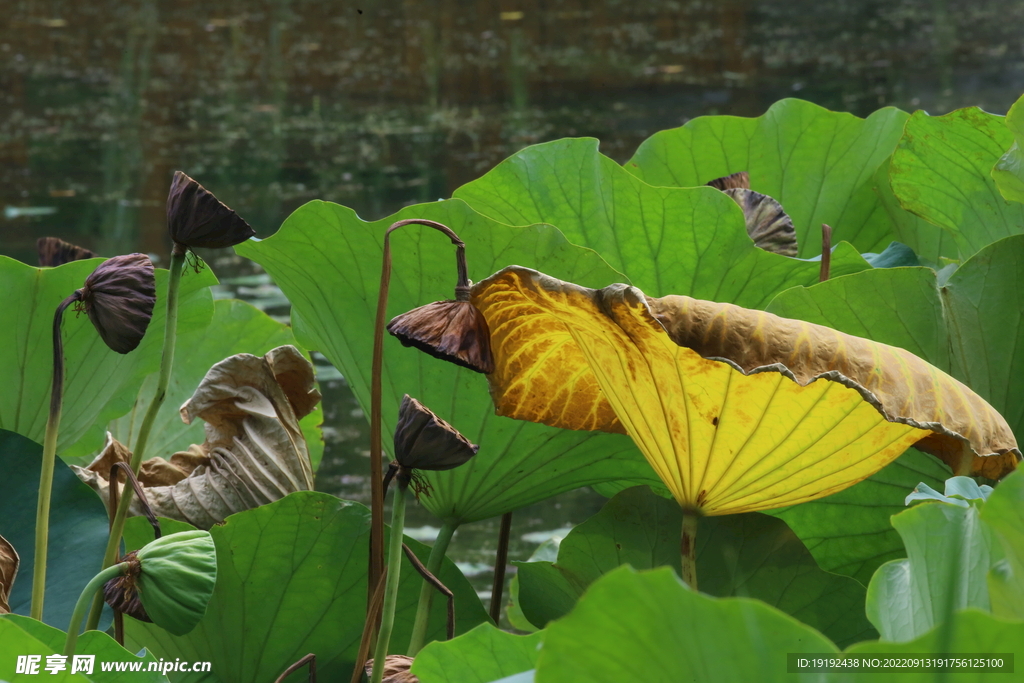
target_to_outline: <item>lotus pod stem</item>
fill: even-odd
[[[143,419],[130,462],[132,472],[137,475],[143,458],[149,435],[161,406],[166,396],[174,358],[176,337],[179,292],[182,273],[186,260],[187,250],[181,245],[175,244],[171,256],[169,267],[170,272],[166,305],[165,330],[158,381],[155,394]],[[132,500],[133,489],[126,487],[120,501],[112,523],[103,562],[103,568],[113,565],[119,556],[120,542],[129,508]],[[87,624],[87,629],[95,629],[98,625],[102,610],[103,600],[101,594],[97,594]]]
[[[407,487],[399,485],[393,500],[390,543],[382,617],[375,650],[371,683],[382,683],[384,668],[396,610],[401,567],[405,509]]]
[[[421,590],[408,651],[408,655],[414,657],[425,643],[426,632],[429,620],[429,614],[435,590],[428,582],[424,581]],[[458,527],[457,523],[445,520],[432,547],[425,567],[432,575],[437,576],[453,536]]]
[[[63,399],[64,365],[62,334],[62,316],[67,307],[81,298],[81,290],[78,290],[61,302],[56,309],[53,322],[53,371],[50,407],[45,431],[39,488],[35,537],[35,548],[30,617],[42,621],[46,577],[49,515],[53,476],[55,468],[56,450]]]
[[[68,657],[74,654],[82,620],[93,597],[98,595],[102,601],[102,593],[101,588],[111,579],[123,574],[129,567],[128,563],[119,563],[101,570],[84,588],[75,606],[66,636],[63,654]]]

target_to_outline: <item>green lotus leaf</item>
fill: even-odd
[[[785,653],[835,653],[837,647],[815,630],[759,601],[741,598],[713,598],[691,591],[667,568],[640,573],[622,566],[594,582],[569,615],[548,625],[534,675],[537,683],[648,683],[660,681],[819,681],[820,674],[786,674]]]
[[[893,231],[897,239],[908,246],[922,259],[931,264],[938,264],[944,258],[956,259],[959,254],[953,234],[904,209],[893,193],[889,178],[891,158],[877,169],[872,180],[872,187],[879,200],[879,204],[888,216],[893,226]]]
[[[511,228],[479,215],[459,200],[410,207],[389,218],[370,223],[360,220],[350,208],[314,201],[298,209],[270,239],[251,240],[236,247],[237,252],[262,264],[293,303],[292,320],[296,336],[306,348],[319,350],[341,371],[368,415],[372,343],[384,231],[395,220],[417,217],[438,221],[452,228],[466,243],[470,278],[481,279],[511,261],[543,266],[582,282],[605,284],[623,279],[592,251],[571,245],[561,233],[547,225]],[[432,488],[420,502],[439,518],[455,525],[496,516],[561,492],[594,483],[625,479],[637,484],[657,479],[628,436],[568,431],[496,417],[484,378],[471,371],[434,359],[387,336],[384,343],[383,394],[383,434],[393,434],[403,394],[410,394],[482,448],[467,464],[449,471],[420,473]],[[410,226],[392,235],[393,268],[388,318],[433,301],[451,298],[455,278],[453,249],[448,239],[428,229]],[[384,438],[385,449],[391,450],[390,438]]]
[[[571,242],[593,249],[649,296],[684,294],[697,298],[732,303],[749,308],[763,308],[775,294],[795,285],[809,285],[819,280],[820,264],[771,253],[755,247],[746,230],[742,211],[730,197],[711,187],[654,187],[642,181],[599,152],[597,139],[566,139],[529,147],[510,157],[481,178],[459,188],[454,194],[485,215],[510,225],[545,223],[557,226]],[[831,271],[834,276],[855,272],[871,267],[850,244],[839,243],[832,256]],[[872,241],[869,247],[883,249],[891,240]],[[525,264],[507,258],[500,266]],[[820,246],[806,253],[819,254]],[[552,275],[541,267],[528,266]]]
[[[67,629],[77,599],[86,585],[100,569],[109,526],[107,514],[103,505],[92,490],[78,480],[70,468],[58,461],[54,473],[50,519],[47,581],[43,617],[47,624]],[[34,538],[42,446],[18,434],[0,429],[0,461],[4,474],[4,489],[0,499],[0,534],[14,546],[21,558],[21,565],[10,596],[11,612],[29,615],[34,561]],[[110,622],[104,619],[103,628]]]
[[[481,624],[469,632],[450,641],[429,643],[416,657],[410,672],[419,678],[420,683],[486,683],[493,680],[526,671],[534,667],[544,635],[539,633],[524,636],[511,634],[500,630],[489,624]]]
[[[992,170],[991,174],[1003,198],[1009,201],[1024,202],[1024,97],[1021,97],[1010,109],[1005,119],[1008,130],[1013,135],[1014,141],[1008,151],[999,158]]]
[[[1005,559],[989,576],[989,590],[993,613],[1004,618],[1024,619],[1024,474],[1018,471],[1005,478],[992,493],[982,510],[981,518],[1000,540]]]
[[[65,670],[52,673],[45,669],[47,655],[57,655],[63,652],[66,636],[65,632],[26,617],[17,615],[0,616],[0,680],[16,683],[25,683],[41,679],[66,683],[83,683],[89,681],[96,683],[167,683],[167,677],[157,671],[147,671],[149,663],[158,661],[148,650],[136,654],[125,649],[106,633],[95,631],[87,631],[80,636],[76,644],[76,653],[95,656],[91,675],[82,672],[70,673],[74,662],[69,659]],[[41,655],[38,674],[15,674],[18,655]],[[129,664],[137,662],[142,665],[139,671],[104,672],[100,662],[122,662]]]
[[[785,521],[805,545],[823,570],[853,577],[866,586],[877,568],[885,561],[905,556],[904,545],[890,523],[890,517],[904,510],[907,492],[924,480],[937,487],[950,472],[938,460],[915,449],[910,449],[892,463],[867,479],[845,490],[824,498],[788,508],[773,510],[768,513]]]
[[[875,636],[874,631],[863,615],[864,587],[852,579],[821,571],[805,547],[782,521],[759,513],[702,518],[697,535],[697,568],[702,593],[719,597],[735,596],[757,598],[815,628],[840,645]],[[557,562],[518,562],[519,602],[525,616],[538,628],[566,615],[592,582],[625,563],[639,570],[668,565],[679,573],[679,540],[683,513],[678,505],[652,493],[647,487],[636,487],[617,494],[595,516],[573,529],[560,545]]]
[[[913,501],[922,501],[935,500],[965,508],[969,507],[971,502],[978,501],[985,502],[993,490],[991,486],[983,485],[979,486],[975,480],[965,476],[956,476],[945,481],[945,493],[940,494],[925,483],[920,483],[906,499],[906,504],[910,505]]]
[[[869,584],[866,605],[867,616],[878,630],[883,640],[903,642],[917,638],[941,623],[955,610],[967,608],[991,609],[985,577],[1003,552],[990,530],[981,521],[978,501],[965,506],[930,500],[892,517],[892,524],[903,540],[908,555],[907,559],[890,561],[879,568]]]
[[[133,647],[149,646],[159,658],[212,662],[213,677],[223,683],[261,683],[274,680],[285,668],[309,652],[317,654],[318,674],[326,680],[347,679],[352,672],[366,608],[369,512],[364,506],[317,492],[299,492],[264,506],[233,515],[210,531],[217,549],[218,580],[205,615],[193,631],[184,636],[175,636],[152,624],[125,618],[126,641]],[[481,603],[466,578],[446,559],[438,578],[455,593],[457,633],[465,632],[488,619]],[[404,560],[393,643],[407,644],[422,580],[408,561]],[[126,530],[126,546],[137,547],[152,539],[152,530],[142,518],[130,518]],[[446,601],[435,600],[432,611],[430,638],[444,638]],[[407,538],[406,542],[424,562],[430,549]],[[165,527],[169,531],[188,528],[181,522]],[[288,681],[301,681],[303,674],[297,674]],[[202,680],[187,676],[177,680]]]
[[[196,419],[191,425],[184,424],[179,413],[180,406],[190,398],[205,375],[213,365],[235,354],[246,353],[261,356],[277,346],[297,345],[290,327],[277,321],[249,304],[238,300],[217,300],[214,305],[213,315],[208,325],[178,332],[176,357],[165,400],[158,412],[149,436],[147,450],[150,457],[160,456],[168,459],[173,452],[186,450],[190,444],[203,444],[205,422]],[[155,392],[158,375],[153,373],[142,383],[131,410],[125,415],[111,422],[108,428],[114,438],[130,449],[134,447],[142,420]],[[323,407],[318,406],[299,422],[306,439],[314,472],[322,458],[323,442],[319,429],[323,416]],[[102,442],[93,445],[97,452]]]
[[[956,110],[943,116],[933,117],[922,111],[915,112],[906,124],[905,131],[892,158],[889,171],[892,190],[902,207],[951,233],[962,258],[967,258],[998,239],[1024,232],[1024,205],[1004,199],[991,175],[993,166],[1014,142],[1014,136],[1004,122],[1004,117],[989,114],[975,107]]]
[[[79,260],[56,268],[34,268],[0,255],[0,288],[9,303],[0,309],[0,347],[7,350],[0,358],[0,376],[8,378],[7,389],[0,398],[0,427],[23,435],[39,443],[43,441],[50,399],[52,371],[52,321],[57,304],[81,286],[102,259]],[[67,459],[88,455],[102,443],[104,425],[129,411],[145,375],[158,370],[163,338],[168,271],[156,270],[157,304],[146,334],[136,351],[123,355],[108,349],[87,317],[66,313],[63,322],[65,369],[64,400],[57,453]],[[207,325],[214,310],[209,286],[217,281],[208,270],[198,274],[188,273],[182,280],[179,303],[178,332],[184,334]]]
[[[908,114],[892,107],[880,109],[864,120],[847,113],[832,112],[806,101],[786,98],[772,105],[762,117],[705,116],[696,118],[681,127],[657,133],[644,142],[624,167],[651,185],[693,187],[738,171],[749,171],[751,188],[779,200],[795,224],[801,257],[821,253],[821,223],[832,225],[835,240],[849,241],[865,252],[883,249],[894,236],[894,225],[873,191],[871,176],[889,158],[899,139]]]
[[[850,654],[870,655],[874,658],[929,656],[940,653],[1021,654],[1021,643],[1024,639],[1024,623],[1006,621],[975,609],[956,612],[953,619],[908,642],[898,643],[869,641],[860,643],[845,650]],[[874,671],[868,676],[852,673],[838,672],[828,674],[827,683],[853,683],[866,680],[881,683],[933,683],[942,679],[935,672],[915,673],[892,669],[884,671]],[[967,683],[988,683],[992,681],[1011,680],[1013,675],[980,672],[960,671],[944,679]]]

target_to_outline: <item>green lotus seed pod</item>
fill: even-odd
[[[185,635],[195,627],[204,615],[216,583],[217,567],[215,545],[209,531],[193,530],[168,535],[149,543],[138,551],[137,556],[141,566],[137,586],[138,594],[146,613],[155,624],[175,635]]]

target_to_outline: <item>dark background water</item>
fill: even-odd
[[[244,216],[262,237],[273,233],[291,211],[312,198],[350,205],[365,219],[385,217],[405,205],[442,198],[526,145],[567,136],[597,136],[603,152],[622,163],[648,135],[704,114],[758,115],[777,99],[794,96],[863,116],[884,104],[939,113],[970,104],[1003,114],[1024,90],[1024,1],[988,0],[954,4],[943,0],[730,0],[628,1],[546,0],[319,2],[308,0],[118,0],[6,0],[0,20],[0,253],[34,263],[36,237],[53,234],[108,255],[142,250],[165,260],[170,250],[164,227],[164,202],[172,171],[186,170]],[[367,432],[362,413],[337,373],[321,362],[327,449],[317,488],[364,500]],[[601,499],[583,490],[518,512],[514,524],[512,559],[525,559],[545,532],[580,522],[599,508]],[[220,295],[240,295],[286,321],[288,309],[275,285],[252,264],[231,255],[211,255],[214,269],[225,283]],[[459,531],[452,549],[485,594],[497,524],[480,523]],[[414,506],[410,526],[430,525],[429,515]]]

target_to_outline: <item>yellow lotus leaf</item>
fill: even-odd
[[[839,491],[875,473],[913,445],[946,460],[956,471],[998,478],[1014,468],[1021,455],[1005,419],[969,388],[909,352],[816,325],[734,306],[678,296],[649,299],[639,289],[621,284],[595,290],[563,282],[533,270],[512,266],[473,286],[472,300],[488,321],[496,369],[488,377],[498,414],[564,428],[628,432],[681,505],[708,515],[730,514],[792,505]]]

